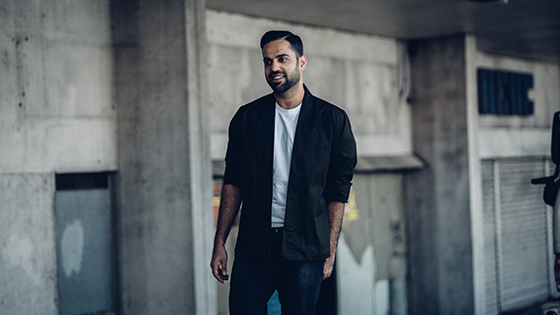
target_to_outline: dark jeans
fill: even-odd
[[[283,315],[314,315],[317,299],[319,295],[323,274],[324,260],[310,261],[305,262],[284,260],[281,256],[281,246],[282,234],[281,230],[273,230],[271,252],[270,256],[257,258],[236,256],[233,266],[229,301],[230,315],[267,315],[267,302],[274,292],[274,289],[278,291]]]

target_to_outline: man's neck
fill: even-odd
[[[305,93],[302,82],[294,86],[290,89],[281,94],[274,93],[277,102],[282,108],[287,109],[291,109],[296,107],[302,103]]]

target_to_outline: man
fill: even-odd
[[[267,300],[277,289],[283,314],[315,314],[315,307],[322,281],[331,275],[342,221],[344,206],[349,194],[353,172],[356,162],[356,147],[349,120],[345,112],[339,108],[312,95],[303,83],[302,76],[307,64],[301,39],[289,31],[269,31],[260,39],[266,80],[274,92],[241,107],[230,122],[225,174],[211,266],[215,278],[222,283],[229,278],[227,271],[227,254],[224,245],[233,221],[243,203],[231,282],[229,305],[231,314],[267,314]]]

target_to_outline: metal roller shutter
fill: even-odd
[[[551,276],[549,272],[550,256],[550,219],[542,199],[542,186],[530,185],[531,178],[542,177],[545,172],[545,161],[541,159],[520,159],[516,160],[483,161],[482,168],[483,206],[485,237],[486,307],[486,314],[494,314],[519,308],[543,301],[549,297]]]
[[[497,315],[499,310],[497,289],[498,283],[496,260],[496,238],[494,200],[494,187],[493,164],[491,161],[483,161],[481,164],[483,200],[484,239],[484,252],[485,262],[484,266],[485,270],[485,314],[490,315]]]

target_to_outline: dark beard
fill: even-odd
[[[280,72],[271,73],[267,79],[267,82],[276,94],[281,94],[287,91],[299,82],[300,78],[299,73],[295,71],[294,70],[293,75],[288,76],[286,73]],[[284,83],[282,84],[276,84],[272,83],[272,77],[277,74],[284,74],[285,79],[286,79]]]

